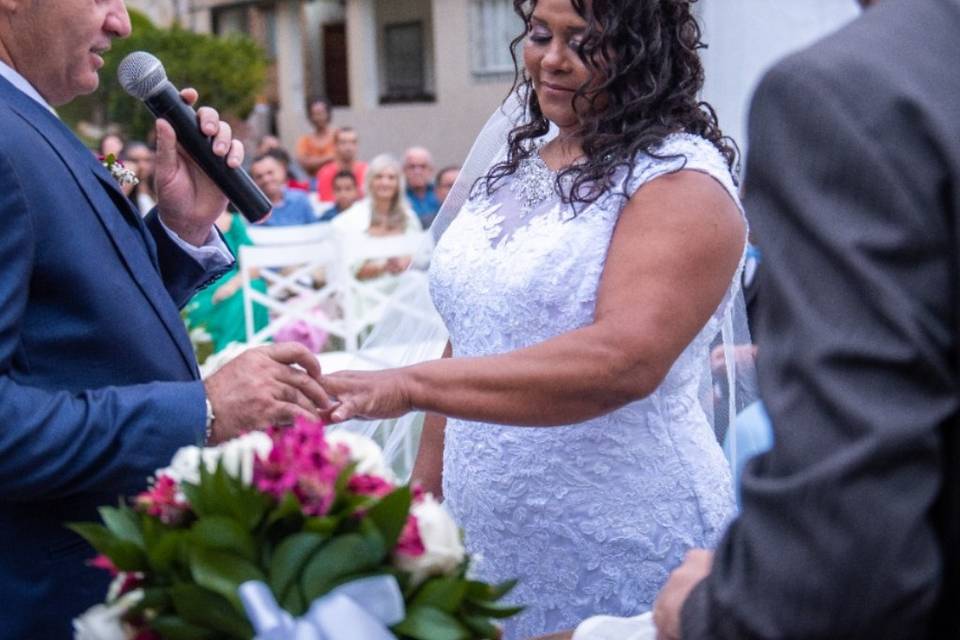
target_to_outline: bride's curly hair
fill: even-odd
[[[628,171],[639,154],[653,154],[669,134],[684,132],[699,135],[717,147],[735,176],[739,168],[737,144],[721,133],[713,107],[697,98],[705,79],[698,51],[706,46],[691,7],[698,0],[570,0],[576,12],[588,22],[585,35],[579,46],[579,54],[594,78],[588,87],[581,87],[573,97],[574,105],[588,103],[586,112],[577,111],[580,123],[577,131],[586,159],[562,170],[557,177],[557,186],[565,201],[587,205],[615,187],[615,176],[623,166]],[[514,0],[514,9],[524,22],[524,32],[510,43],[516,74],[512,90],[525,97],[528,119],[509,132],[507,159],[494,165],[478,182],[485,182],[488,195],[495,191],[500,181],[516,172],[521,162],[535,152],[533,141],[548,133],[550,123],[543,114],[531,81],[517,53],[531,28],[531,16],[538,0]]]

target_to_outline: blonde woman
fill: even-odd
[[[422,231],[421,223],[404,196],[405,184],[401,165],[395,158],[387,154],[380,154],[369,163],[364,184],[366,196],[333,220],[332,224],[347,237],[351,234],[365,234],[372,237],[383,237],[399,235],[419,235]],[[373,279],[388,273],[398,274],[409,267],[411,256],[399,256],[385,259],[366,260],[356,266],[354,271],[359,279]]]

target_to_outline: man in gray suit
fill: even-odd
[[[689,640],[783,638],[824,639],[960,638],[960,358],[960,53],[960,0],[881,0],[852,25],[774,67],[757,90],[750,122],[751,143],[747,172],[748,214],[767,259],[759,277],[762,294],[756,331],[761,391],[775,429],[775,449],[749,464],[743,479],[743,509],[714,554],[696,550],[671,577],[654,608],[660,638]]]

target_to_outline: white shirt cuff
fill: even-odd
[[[160,224],[171,239],[184,251],[202,265],[205,270],[210,270],[229,265],[234,262],[234,258],[220,236],[212,226],[203,246],[197,247],[183,240],[163,222],[162,218],[158,218]]]
[[[656,629],[652,621],[652,613],[648,612],[639,616],[628,618],[621,618],[610,616],[594,616],[582,622],[576,629],[573,635],[573,640],[656,640]]]

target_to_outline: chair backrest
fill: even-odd
[[[348,351],[356,350],[358,343],[357,335],[343,309],[347,306],[344,301],[349,292],[342,268],[342,257],[336,236],[332,235],[326,239],[307,243],[266,246],[244,246],[240,248],[239,267],[242,279],[247,342],[256,344],[270,340],[281,330],[298,321],[342,339]],[[254,309],[256,305],[267,308],[271,315],[270,322],[259,331],[254,328]],[[266,284],[266,292],[253,288],[253,276],[255,272]]]
[[[365,261],[411,256],[415,264],[428,254],[431,247],[429,234],[423,233],[378,237],[372,237],[365,234],[343,234],[341,244],[343,265],[342,272],[352,300],[353,322],[361,335],[369,327],[379,322],[384,310],[391,301],[402,301],[411,288],[426,286],[424,274],[414,269],[395,275],[385,275],[371,280],[361,280],[356,277],[356,272]]]
[[[331,224],[318,222],[312,224],[304,225],[276,226],[249,225],[247,229],[249,237],[254,244],[263,246],[278,245],[303,244],[325,240],[333,236],[335,232]]]

